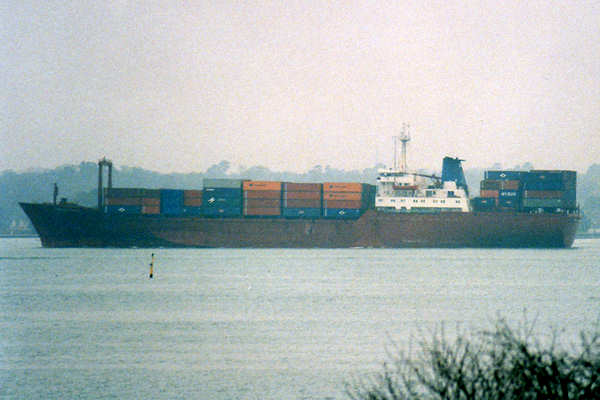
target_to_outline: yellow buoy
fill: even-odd
[[[154,257],[154,253],[152,253],[151,257],[150,270],[149,274],[149,278],[153,278],[153,271]]]

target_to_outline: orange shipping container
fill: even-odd
[[[293,192],[321,192],[322,184],[318,183],[284,183],[284,191]]]
[[[480,193],[480,197],[493,198],[498,198],[499,196],[499,190],[481,190]]]
[[[246,199],[245,202],[245,207],[248,208],[270,208],[281,207],[281,200],[277,199]]]
[[[278,181],[243,181],[243,190],[246,191],[258,190],[265,191],[281,191],[282,182]]]
[[[287,199],[283,201],[284,208],[321,208],[321,199]]]
[[[358,193],[362,192],[363,186],[361,183],[357,183],[353,182],[350,183],[346,182],[327,182],[323,184],[323,192],[353,192]]]
[[[351,208],[358,209],[362,208],[362,201],[358,200],[325,200],[323,203],[323,208]]]
[[[190,198],[184,198],[184,206],[194,207],[198,207],[202,206],[202,198],[200,197],[195,197],[197,198],[192,197]]]
[[[280,199],[281,197],[281,191],[262,190],[250,190],[248,191],[244,191],[244,198],[249,199]]]
[[[135,198],[112,198],[108,197],[110,198],[105,198],[105,204],[108,205],[133,206],[142,205],[142,198],[139,197]]]
[[[321,198],[321,192],[319,191],[284,191],[283,194],[283,198],[286,199],[315,199],[320,200]]]
[[[348,192],[324,192],[322,197],[326,200],[362,200],[362,193]]]
[[[158,206],[142,206],[142,214],[159,214],[160,212],[160,207]]]
[[[279,208],[244,208],[244,215],[251,216],[276,216],[281,215],[281,209]]]
[[[159,206],[160,204],[160,198],[143,198],[142,201],[142,205],[145,206]]]

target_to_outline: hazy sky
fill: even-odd
[[[0,170],[55,166],[108,157],[117,165],[138,166],[158,171],[199,172],[224,159],[243,166],[263,165],[275,170],[304,171],[318,164],[347,169],[360,169],[372,166],[376,160],[391,165],[394,135],[399,134],[403,123],[411,123],[408,167],[440,169],[443,155],[459,156],[467,160],[465,167],[487,167],[498,161],[506,168],[529,161],[536,167],[585,170],[593,163],[600,163],[600,2],[596,1],[299,1],[99,1],[7,0],[0,5],[1,73]]]

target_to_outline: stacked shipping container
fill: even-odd
[[[183,214],[184,196],[183,190],[175,189],[160,189],[160,210],[161,214],[166,215],[175,216]]]
[[[242,180],[232,179],[204,179],[204,189],[202,203],[202,215],[212,217],[238,217],[242,215]]]
[[[131,188],[108,188],[104,190],[105,208],[105,212],[112,215],[117,214],[125,215],[130,214],[159,214],[160,210],[160,191],[155,189]]]
[[[364,210],[370,207],[374,202],[374,186],[358,183],[329,182],[323,184],[323,216],[327,218],[358,218]]]
[[[243,181],[243,212],[244,216],[253,216],[257,217],[274,216],[281,216],[281,193],[282,186],[281,182],[275,181]]]
[[[202,204],[203,190],[183,190],[183,214],[188,215],[202,215]]]
[[[576,209],[576,171],[559,171],[533,170],[531,171],[486,171],[485,178],[481,183],[480,197],[472,200],[473,209],[480,211],[498,210],[527,211],[542,209],[547,212]]]
[[[282,194],[282,216],[290,218],[319,218],[321,215],[322,201],[322,184],[314,183],[284,183]]]
[[[158,214],[166,216],[250,217],[322,218],[358,218],[364,210],[374,205],[375,186],[356,183],[328,183],[325,190],[322,183],[284,183],[276,181],[257,181],[229,179],[204,179],[204,190],[186,190],[164,189],[157,190],[141,189],[111,189],[110,193],[106,191],[106,203],[105,212],[112,214]]]
[[[557,171],[535,170],[528,173],[524,180],[523,209],[550,209],[554,208],[571,209],[576,208],[576,171]]]
[[[480,197],[487,200],[481,204],[484,205],[488,205],[494,202],[496,207],[505,210],[516,210],[519,208],[521,196],[521,180],[507,179],[508,178],[514,178],[519,176],[513,174],[506,174],[502,173],[495,177],[498,179],[484,179],[480,185]],[[514,171],[506,171],[509,172],[516,172]]]

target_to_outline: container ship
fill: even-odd
[[[449,157],[443,158],[442,177],[407,172],[404,147],[401,165],[379,170],[376,185],[352,182],[305,183],[232,179],[204,179],[202,187],[194,190],[133,188],[112,187],[112,163],[105,159],[99,161],[98,190],[98,208],[84,207],[63,200],[57,203],[55,190],[54,203],[19,203],[38,232],[43,247],[187,247],[210,248],[404,248],[496,247],[513,248],[566,248],[572,246],[579,219],[576,197],[576,172],[560,170],[533,170],[529,171],[487,170],[481,183],[479,196],[470,198],[460,159]],[[103,187],[102,167],[108,167],[107,188]]]

